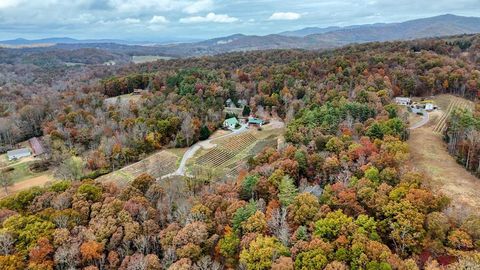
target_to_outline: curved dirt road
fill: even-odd
[[[425,125],[429,122],[429,115],[427,111],[423,111],[422,120],[414,124],[409,127],[411,130],[419,128]]]
[[[11,194],[27,189],[32,187],[39,186],[41,187],[50,182],[54,180],[50,175],[47,174],[39,176],[33,178],[16,183],[10,187],[8,189],[8,194],[5,194],[3,187],[0,191],[0,198],[4,197]]]

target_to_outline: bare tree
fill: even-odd
[[[290,237],[289,229],[287,221],[287,209],[283,207],[280,209],[276,208],[268,221],[268,225],[272,234],[278,238],[285,246],[288,246]]]
[[[13,245],[15,241],[15,240],[11,234],[9,233],[1,233],[0,236],[0,254],[3,255],[7,255],[11,253],[13,249]]]
[[[213,260],[212,259],[210,256],[203,256],[197,261],[193,267],[193,270],[218,270],[222,269],[222,266],[217,262]]]
[[[194,130],[192,118],[190,114],[186,114],[186,115],[181,126],[181,131],[186,141],[188,147],[190,144],[190,142],[193,137],[194,133]]]
[[[0,170],[0,184],[4,189],[5,194],[8,194],[8,188],[14,184],[14,182],[10,171],[9,171],[5,169],[4,170]]]

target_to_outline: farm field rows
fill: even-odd
[[[254,156],[268,146],[277,147],[277,139],[283,132],[283,126],[277,127],[267,126],[263,131],[252,130],[241,134],[212,142],[218,146],[211,149],[203,150],[188,163],[190,171],[198,173],[208,171],[209,175],[215,175],[225,179],[230,179],[235,178],[238,174],[245,166],[248,158]]]
[[[175,171],[179,157],[178,155],[182,154],[184,151],[176,151],[162,150],[136,163],[130,165],[121,169],[102,176],[96,179],[97,181],[106,182],[115,182],[121,185],[127,183],[131,181],[143,173],[147,173],[156,178],[160,177],[171,172]]]
[[[470,101],[456,97],[451,96],[451,99],[448,104],[441,117],[435,122],[435,126],[433,128],[433,132],[437,134],[443,134],[446,128],[448,118],[453,111],[458,108],[459,109],[471,109],[473,105]]]

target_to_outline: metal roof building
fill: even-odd
[[[7,152],[7,156],[9,161],[26,157],[30,156],[31,154],[30,150],[27,148],[23,148],[19,149],[13,150]]]
[[[38,156],[44,154],[45,152],[45,150],[41,142],[37,137],[32,137],[34,138],[29,139],[29,143],[33,151],[34,156]]]
[[[235,117],[231,117],[233,118],[226,119],[223,124],[223,126],[227,128],[232,129],[232,130],[236,128],[236,127],[239,123],[239,122]]]

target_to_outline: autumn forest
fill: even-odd
[[[478,209],[451,215],[453,198],[435,187],[429,174],[417,168],[408,145],[411,118],[405,108],[395,103],[395,97],[416,97],[427,99],[444,93],[474,102],[473,110],[453,108],[440,135],[450,156],[473,176],[480,177],[480,35],[462,35],[451,37],[350,45],[337,49],[317,51],[297,50],[276,50],[228,53],[215,56],[155,61],[141,64],[65,66],[35,58],[31,63],[0,63],[2,90],[0,94],[0,153],[15,149],[18,144],[33,137],[41,137],[48,154],[34,164],[52,171],[57,181],[11,193],[0,200],[0,269],[83,269],[87,270],[176,269],[298,269],[353,270],[480,269],[480,218]],[[267,146],[249,158],[234,177],[208,178],[185,175],[168,178],[156,178],[144,172],[126,184],[97,180],[162,150],[187,148],[208,138],[220,129],[226,117],[224,109],[227,99],[238,106],[245,101],[244,114],[269,117],[285,124],[284,140],[275,147]],[[8,180],[8,172],[2,171],[1,185],[7,190],[13,183]],[[93,51],[89,61],[95,62],[97,51]],[[131,100],[118,97],[136,97]]]

